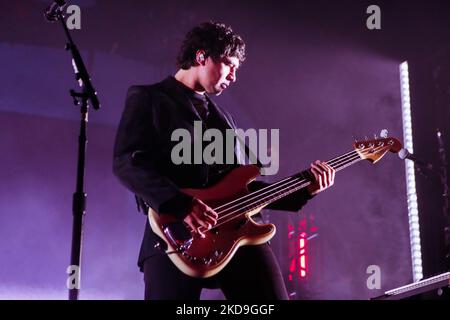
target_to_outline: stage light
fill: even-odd
[[[310,226],[311,222],[307,222],[308,217],[304,217],[303,219],[298,222],[297,229],[292,224],[288,223],[288,241],[290,249],[289,258],[290,259],[288,280],[292,281],[299,278],[304,279],[308,276],[308,257],[307,259],[308,252],[308,235],[312,230],[317,231],[315,226]],[[296,275],[294,278],[294,274]]]
[[[405,163],[408,213],[410,237],[411,254],[413,277],[414,282],[421,280],[423,278],[420,233],[419,216],[415,180],[414,163],[406,158]],[[413,142],[410,97],[409,75],[408,64],[405,60],[400,66],[400,78],[402,110],[403,126],[403,134],[404,146],[409,152],[413,153]]]

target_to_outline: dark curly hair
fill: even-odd
[[[205,22],[195,27],[187,33],[179,51],[177,58],[177,65],[178,67],[186,70],[196,65],[196,55],[197,51],[203,49],[205,52],[205,57],[211,57],[215,62],[226,56],[237,57],[241,64],[245,59],[245,44],[242,38],[229,27],[221,23],[215,22]]]

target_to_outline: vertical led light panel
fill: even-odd
[[[416,189],[414,165],[413,161],[407,159],[405,162],[406,177],[407,199],[410,237],[412,264],[413,282],[420,281],[423,277],[421,247],[419,221],[419,216]],[[413,137],[412,132],[411,109],[410,101],[409,78],[408,64],[405,60],[400,66],[401,101],[402,105],[403,131],[403,136],[404,146],[409,152],[413,153]]]

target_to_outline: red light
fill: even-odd
[[[301,269],[305,269],[306,267],[306,260],[305,255],[301,255],[300,258],[300,267]]]
[[[296,273],[298,278],[306,278],[308,266],[307,261],[307,238],[308,234],[312,234],[308,228],[312,229],[313,228],[309,222],[307,216],[306,216],[298,222],[297,228],[294,228],[292,224],[288,224],[288,232],[289,254],[290,263],[289,268],[289,275],[288,277],[289,281],[293,281],[294,277],[293,274]],[[313,230],[318,230],[315,226]]]
[[[309,239],[316,237],[318,233],[318,229],[315,223],[313,214],[302,214],[300,219],[295,224],[291,223],[288,223],[288,255],[289,267],[288,280],[292,283],[299,280],[305,280],[308,276],[308,253],[309,255],[308,248]]]
[[[290,273],[293,273],[295,270],[295,259],[292,259],[290,265],[289,269]]]
[[[299,241],[299,249],[303,249],[305,246],[305,240],[304,238],[300,238]]]

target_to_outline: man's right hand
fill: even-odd
[[[184,222],[191,227],[192,230],[197,233],[202,237],[205,237],[204,232],[200,231],[200,227],[203,227],[207,230],[211,229],[217,222],[218,214],[211,208],[200,200],[196,198],[194,198],[191,205],[189,209],[188,215],[184,218]]]

